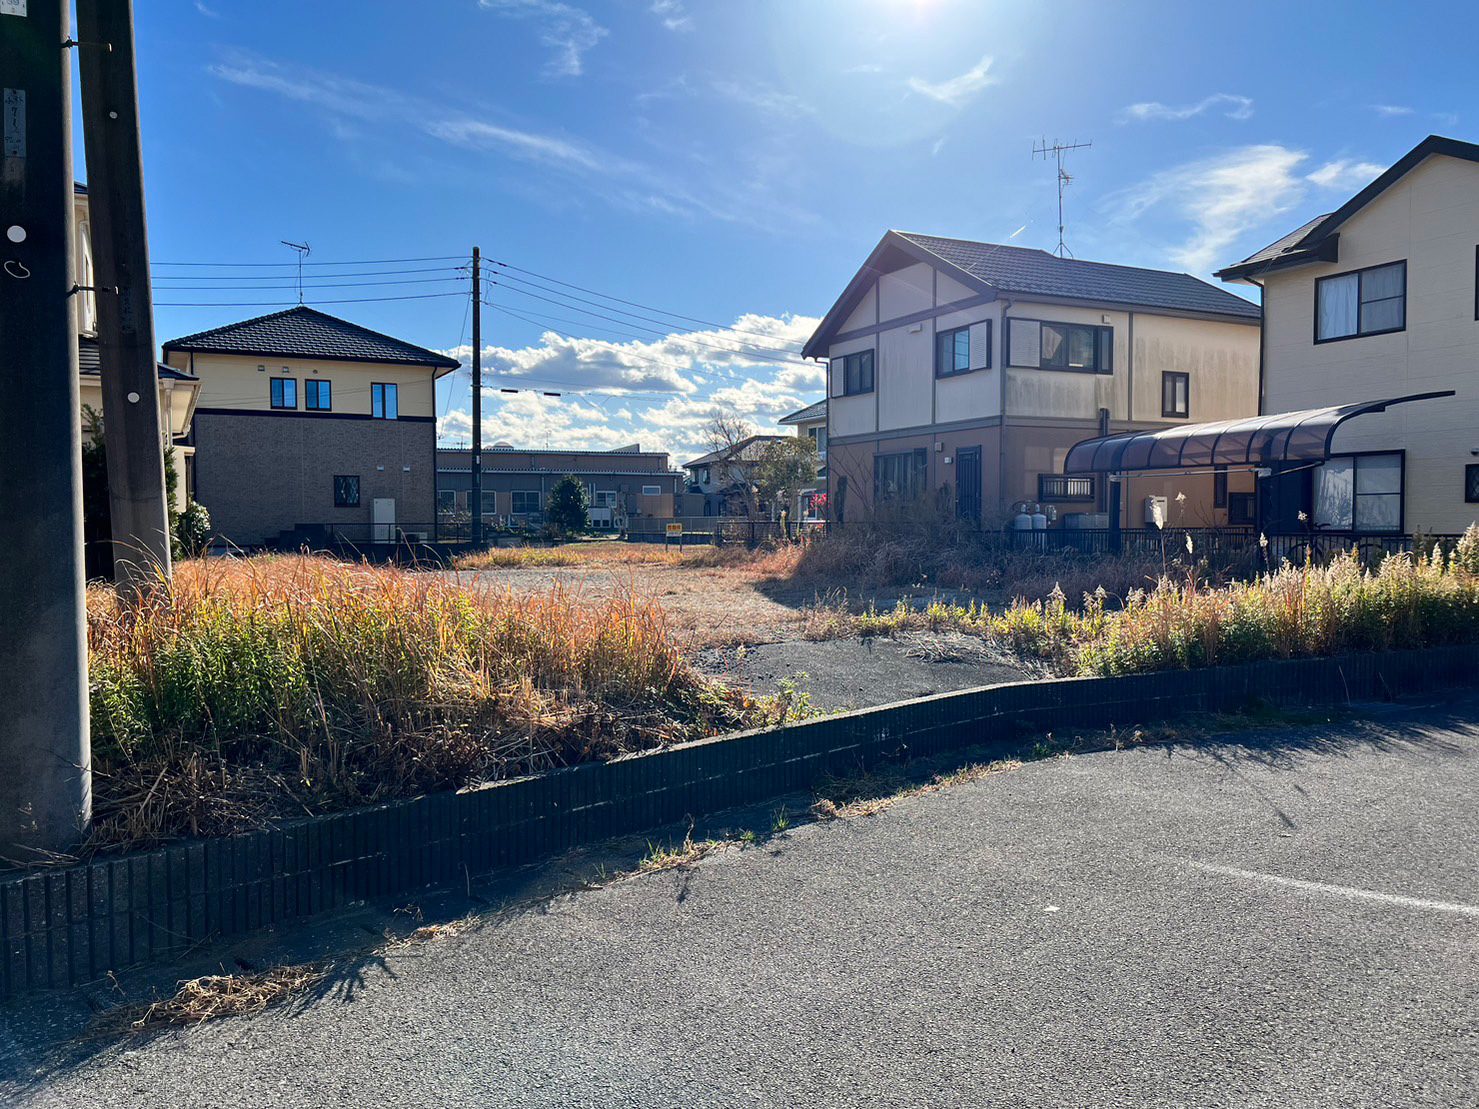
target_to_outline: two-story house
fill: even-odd
[[[827,401],[824,399],[788,415],[776,422],[783,426],[794,426],[798,437],[811,439],[816,446],[817,458],[817,473],[815,484],[798,490],[797,503],[792,506],[793,519],[815,521],[823,516],[827,483]]]
[[[1479,517],[1479,145],[1431,135],[1334,212],[1316,218],[1217,276],[1262,289],[1264,321],[1260,412],[1273,414],[1452,391],[1452,396],[1400,404],[1339,424],[1320,460],[1272,464],[1259,484],[1260,525],[1271,533],[1457,533]]]
[[[828,360],[827,444],[830,514],[834,522],[866,517],[882,504],[932,494],[959,516],[997,525],[1018,501],[1052,506],[1054,516],[1076,514],[1100,521],[1111,500],[1098,476],[1063,477],[1061,470],[1070,446],[1095,434],[1254,414],[1257,403],[1259,307],[1190,275],[1062,258],[1040,250],[889,231],[859,270],[803,349],[805,357]],[[1252,476],[1205,473],[1125,477],[1122,501],[1128,526],[1140,526],[1146,496],[1185,494],[1171,514],[1187,526],[1224,524],[1250,497]]]
[[[754,495],[753,471],[767,443],[785,438],[777,435],[755,434],[709,452],[682,465],[688,476],[687,492],[696,499],[701,496],[704,516],[744,516],[749,514],[749,506]]]
[[[200,379],[200,390],[191,431],[193,496],[210,511],[214,531],[222,541],[245,548],[269,543],[284,533],[314,532],[355,543],[393,541],[401,535],[433,538],[436,518],[436,380],[459,366],[456,360],[311,308],[302,306],[172,340],[163,347],[166,364]]]
[[[100,351],[97,339],[96,294],[92,260],[88,195],[86,185],[74,184],[73,217],[75,271],[74,282],[79,288],[73,299],[79,335],[79,368],[80,402],[85,416],[102,417],[103,406]],[[161,434],[166,448],[173,446],[179,479],[175,492],[175,510],[183,509],[191,493],[187,479],[193,449],[187,441],[199,387],[199,381],[188,373],[161,363],[157,368],[159,382],[158,393]]]
[[[638,521],[671,518],[683,490],[684,475],[670,470],[668,453],[641,450],[639,443],[608,451],[524,449],[501,443],[481,452],[481,490],[483,519],[486,527],[521,527],[542,525],[549,492],[565,475],[575,476],[588,489],[590,526],[598,530],[624,530]],[[470,519],[471,451],[462,448],[437,450],[439,519],[451,522],[465,517]]]

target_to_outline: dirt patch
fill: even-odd
[[[692,656],[697,669],[728,684],[763,694],[777,693],[783,681],[794,681],[798,694],[809,695],[813,706],[826,710],[861,708],[943,692],[1005,682],[1032,680],[1045,676],[1022,661],[1000,653],[973,637],[957,633],[913,633],[894,639],[844,639],[819,642],[796,640],[745,647],[706,648]]]

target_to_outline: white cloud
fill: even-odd
[[[1308,155],[1277,144],[1243,146],[1214,157],[1188,163],[1161,172],[1117,197],[1124,219],[1135,219],[1151,210],[1168,211],[1191,226],[1187,240],[1168,252],[1171,260],[1193,272],[1206,272],[1225,260],[1226,249],[1244,234],[1297,205],[1304,195],[1303,179],[1295,172]]]
[[[528,19],[540,24],[540,41],[555,52],[545,69],[548,75],[558,77],[580,76],[583,71],[583,55],[610,33],[583,10],[555,0],[479,0],[480,7],[511,18]]]
[[[991,85],[999,82],[999,78],[990,76],[989,71],[993,63],[993,57],[987,56],[966,73],[936,83],[917,77],[910,77],[906,83],[912,91],[952,106],[957,106],[972,95]]]
[[[1356,162],[1343,159],[1330,162],[1306,175],[1306,179],[1321,187],[1350,192],[1359,190],[1388,168],[1371,162]]]
[[[649,10],[660,18],[664,26],[670,31],[690,31],[694,29],[693,19],[685,12],[683,0],[652,0]]]
[[[473,119],[428,120],[424,126],[427,133],[438,139],[461,146],[498,149],[518,157],[579,170],[594,171],[611,168],[600,154],[571,140],[508,128]]]
[[[755,108],[766,113],[792,118],[813,114],[814,109],[797,96],[782,92],[764,84],[744,84],[733,81],[714,81],[713,88],[719,95],[736,103]]]
[[[1414,109],[1408,106],[1384,104],[1373,104],[1368,107],[1381,118],[1392,118],[1413,115]]]
[[[675,465],[708,449],[704,428],[716,413],[738,416],[765,430],[776,431],[776,419],[819,398],[826,379],[821,365],[776,362],[744,347],[748,340],[771,347],[804,341],[820,322],[812,317],[746,314],[734,322],[743,335],[721,330],[671,334],[646,342],[617,342],[545,333],[537,345],[516,349],[489,346],[484,351],[485,442],[505,440],[520,446],[603,448],[639,441],[649,448],[669,450]],[[465,406],[466,374],[458,373],[459,405],[439,422],[439,434],[447,441],[468,439],[471,425]],[[469,365],[472,350],[465,346],[444,352]],[[519,388],[519,393],[501,393],[499,388]],[[560,392],[560,397],[544,397],[543,391]]]
[[[1241,120],[1251,118],[1254,102],[1250,97],[1234,94],[1218,93],[1209,96],[1194,104],[1174,108],[1158,102],[1144,102],[1126,106],[1121,115],[1122,120],[1166,120],[1179,121],[1195,117],[1216,109],[1223,109],[1221,113],[1230,119]]]
[[[195,8],[201,14],[211,18],[217,19],[221,18],[221,13],[205,4],[202,0],[195,0]]]

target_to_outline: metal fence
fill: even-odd
[[[1110,529],[1047,529],[1005,532],[1005,544],[1013,549],[1050,553],[1072,553],[1098,557],[1116,556],[1226,560],[1246,557],[1261,568],[1285,565],[1323,564],[1354,550],[1368,566],[1374,566],[1388,554],[1439,549],[1448,552],[1459,539],[1458,535],[1361,534],[1317,532],[1295,535],[1266,535],[1251,527],[1220,528],[1159,528],[1125,529],[1117,533]]]

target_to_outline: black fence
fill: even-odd
[[[746,732],[469,790],[373,807],[238,836],[182,843],[159,850],[0,879],[0,997],[87,981],[144,961],[182,956],[203,944],[375,898],[388,898],[465,881],[468,875],[527,862],[580,845],[815,787],[829,775],[850,775],[889,761],[980,745],[1001,756],[1015,751],[1026,734],[1077,728],[1125,727],[1194,712],[1234,711],[1252,704],[1336,704],[1473,684],[1479,669],[1479,645],[1337,658],[1270,662],[1214,669],[999,685],[832,716],[772,730]]]
[[[1245,556],[1259,568],[1324,563],[1354,550],[1367,565],[1375,566],[1387,554],[1440,549],[1448,552],[1459,539],[1459,535],[1364,534],[1317,532],[1295,535],[1266,535],[1251,527],[1195,528],[1147,528],[1121,530],[1056,528],[1005,532],[1005,543],[1013,549],[1052,553],[1072,553],[1098,557],[1117,555],[1189,560],[1229,560]]]

